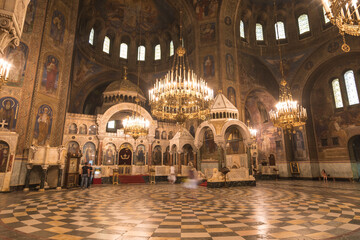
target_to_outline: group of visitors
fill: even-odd
[[[86,162],[82,168],[81,173],[81,187],[82,189],[89,188],[91,184],[93,176],[93,169],[91,165],[91,163]]]

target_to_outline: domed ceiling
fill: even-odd
[[[166,0],[103,0],[101,1],[95,1],[94,5],[97,12],[104,20],[106,27],[110,26],[116,29],[124,31],[128,33],[138,32],[146,33],[144,32],[155,33],[160,30],[164,30],[170,26],[175,21],[174,17],[176,13],[174,9],[168,4]]]

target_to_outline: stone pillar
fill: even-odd
[[[23,190],[24,191],[26,192],[29,191],[30,174],[33,166],[31,164],[27,164],[26,167],[27,169],[25,181],[25,186]]]
[[[181,152],[177,152],[176,155],[177,153],[177,162],[179,169],[179,173],[181,173]]]
[[[48,165],[42,165],[42,173],[41,178],[40,187],[39,191],[42,192],[46,190],[44,188],[45,184],[45,183],[47,176]]]
[[[62,182],[63,170],[64,166],[59,166],[58,181],[56,190],[61,190]]]
[[[148,166],[151,166],[152,164],[152,146],[153,145],[149,144],[148,157]]]
[[[98,166],[100,166],[102,162],[102,154],[103,140],[101,140],[103,139],[99,140],[99,144],[98,153],[96,164]]]
[[[197,170],[200,171],[201,171],[201,153],[199,148],[197,151],[196,158],[197,156],[197,162],[196,160],[197,166]]]
[[[198,152],[194,151],[191,153],[193,154],[194,164],[194,168],[198,169],[197,168],[197,153]]]

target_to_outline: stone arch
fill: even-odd
[[[200,125],[197,129],[195,134],[195,138],[194,143],[197,149],[198,149],[202,146],[203,142],[203,139],[206,128],[207,127],[211,129],[214,135],[214,138],[217,134],[215,127],[212,124],[207,121],[200,124]]]
[[[116,113],[122,111],[134,111],[145,118],[145,119],[149,121],[150,123],[149,135],[155,136],[155,126],[158,124],[154,124],[154,121],[150,114],[147,110],[140,106],[133,103],[119,103],[109,108],[103,115],[99,115],[97,121],[97,122],[99,126],[99,134],[105,134],[106,130],[106,125],[110,118]]]
[[[220,136],[222,136],[224,139],[225,141],[225,134],[227,129],[232,126],[236,126],[239,130],[241,134],[243,137],[244,143],[247,144],[251,143],[251,138],[250,133],[247,126],[242,121],[233,119],[235,120],[230,120],[225,123],[222,128]]]

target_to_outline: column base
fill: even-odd
[[[61,187],[57,187],[56,190],[62,190],[62,188]]]
[[[24,192],[28,192],[29,190],[29,188],[24,188],[23,190]]]
[[[44,189],[39,189],[39,192],[44,192],[46,190]]]

